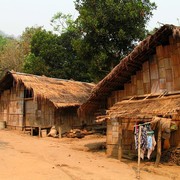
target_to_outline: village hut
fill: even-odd
[[[87,102],[81,105],[78,111],[80,116],[85,120],[88,119],[96,119],[96,121],[107,121],[107,155],[121,158],[124,155],[129,155],[132,153],[136,153],[135,148],[134,131],[138,123],[147,123],[155,122],[153,118],[160,118],[159,121],[165,118],[166,122],[170,119],[169,129],[171,126],[171,132],[170,141],[167,147],[177,146],[180,142],[180,127],[179,123],[180,119],[180,27],[172,25],[164,25],[157,30],[154,34],[148,36],[146,39],[139,43],[131,53],[123,59],[120,62],[110,73],[95,86]],[[156,143],[158,138],[157,131],[156,133]],[[173,126],[177,130],[172,132]],[[162,127],[162,121],[160,126]]]
[[[82,125],[77,115],[77,110],[80,105],[86,101],[89,96],[94,84],[82,82],[78,82],[73,80],[66,80],[53,78],[49,78],[45,76],[39,76],[35,75],[16,72],[12,71],[8,71],[5,75],[0,81],[0,112],[1,118],[0,120],[6,122],[6,126],[11,129],[15,129],[24,130],[29,128],[34,129],[47,129],[53,126],[61,127],[61,132],[63,133],[71,129],[72,127]]]

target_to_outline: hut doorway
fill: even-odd
[[[35,100],[34,102],[32,90],[29,90],[25,89],[24,92],[24,125],[25,127],[30,126],[32,126],[33,125],[36,118],[37,104]]]

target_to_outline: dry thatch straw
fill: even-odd
[[[145,115],[143,116],[149,115],[153,116],[158,115],[171,115],[176,114],[179,112],[180,108],[180,95],[174,95],[174,96],[159,98],[158,99],[156,98],[151,99],[141,100],[122,101],[117,103],[107,111],[107,114],[110,116],[117,117],[136,118],[140,116],[138,115]]]
[[[39,76],[28,74],[11,71],[8,71],[4,77],[0,82],[0,91],[4,91],[4,90],[8,89],[14,85],[17,88],[22,85],[28,90],[32,90],[35,99],[36,98],[42,98],[46,99],[50,101],[57,107],[61,107],[78,106],[85,102],[89,96],[93,87],[95,85],[91,83],[79,82],[71,80],[66,80],[54,78],[50,78],[43,76]]]

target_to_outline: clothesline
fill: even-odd
[[[142,124],[136,125],[134,125],[134,127],[138,126],[142,126],[147,124],[151,124],[151,122],[147,122]]]

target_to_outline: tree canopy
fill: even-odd
[[[79,12],[79,16],[76,21],[77,21],[78,27],[82,33],[82,38],[77,43],[75,47],[77,51],[80,58],[86,60],[91,64],[90,69],[92,74],[92,78],[97,81],[102,78],[118,63],[120,59],[130,51],[131,51],[135,44],[146,36],[147,31],[145,27],[148,21],[152,15],[152,11],[156,8],[155,4],[150,2],[149,0],[85,0],[76,0],[75,3],[76,8]]]

